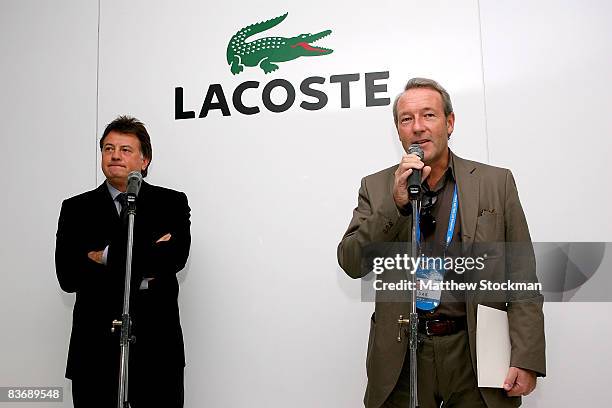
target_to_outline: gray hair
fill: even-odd
[[[441,95],[445,116],[448,117],[453,111],[451,100],[447,91],[437,82],[431,79],[423,78],[411,78],[406,84],[402,93],[401,93],[395,98],[393,106],[393,115],[395,124],[397,127],[398,118],[397,105],[400,97],[408,90],[416,88],[427,88],[436,91]]]

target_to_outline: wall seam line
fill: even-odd
[[[94,189],[98,184],[98,157],[97,138],[97,134],[99,127],[99,82],[100,60],[100,11],[101,7],[100,4],[101,0],[98,0],[97,29],[97,39],[96,62],[96,98],[95,107],[96,111],[95,115],[94,150],[95,153],[94,158],[94,178],[95,182]]]
[[[483,98],[484,119],[486,148],[487,162],[489,164],[491,164],[489,145],[488,116],[487,109],[487,103],[486,90],[485,79],[484,56],[483,46],[482,25],[482,18],[480,4],[480,0],[477,0],[479,31],[480,52],[481,58],[481,74]]]

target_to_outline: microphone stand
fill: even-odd
[[[418,382],[417,367],[418,326],[418,315],[416,305],[417,290],[416,287],[416,269],[410,273],[409,283],[411,290],[411,306],[409,319],[404,319],[403,315],[399,316],[398,323],[399,331],[397,340],[401,343],[401,326],[404,324],[409,324],[409,335],[410,381],[409,389],[410,397],[409,408],[418,408],[418,403],[417,386]],[[412,209],[412,225],[410,249],[412,259],[418,259],[419,243],[417,239],[416,229],[420,222],[421,196],[421,185],[411,185],[409,188],[409,193]]]
[[[410,280],[411,284],[411,309],[409,317],[410,327],[409,343],[410,357],[410,402],[409,407],[414,408],[418,407],[417,385],[417,357],[418,335],[418,314],[416,308],[416,269],[411,274]],[[417,240],[416,229],[420,221],[421,196],[420,185],[418,191],[411,199],[412,209],[412,226],[411,249],[411,255],[413,259],[418,259],[419,242]]]
[[[114,332],[117,327],[121,327],[121,331],[120,344],[121,348],[120,359],[120,366],[118,396],[118,408],[129,408],[128,395],[128,371],[130,343],[135,342],[135,336],[131,336],[131,327],[132,323],[129,312],[130,307],[131,280],[133,239],[134,223],[136,211],[136,195],[128,193],[127,197],[128,203],[128,226],[127,249],[125,272],[124,294],[123,309],[121,320],[113,320],[111,330]]]

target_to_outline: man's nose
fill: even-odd
[[[419,116],[418,116],[414,118],[413,131],[416,132],[421,132],[425,130],[424,121],[423,123],[423,118]]]
[[[113,150],[112,152],[111,159],[114,160],[120,160],[120,152],[117,150]]]

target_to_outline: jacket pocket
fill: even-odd
[[[505,238],[504,223],[504,218],[502,214],[485,212],[482,216],[477,217],[477,221],[475,235],[475,242],[503,242]]]

